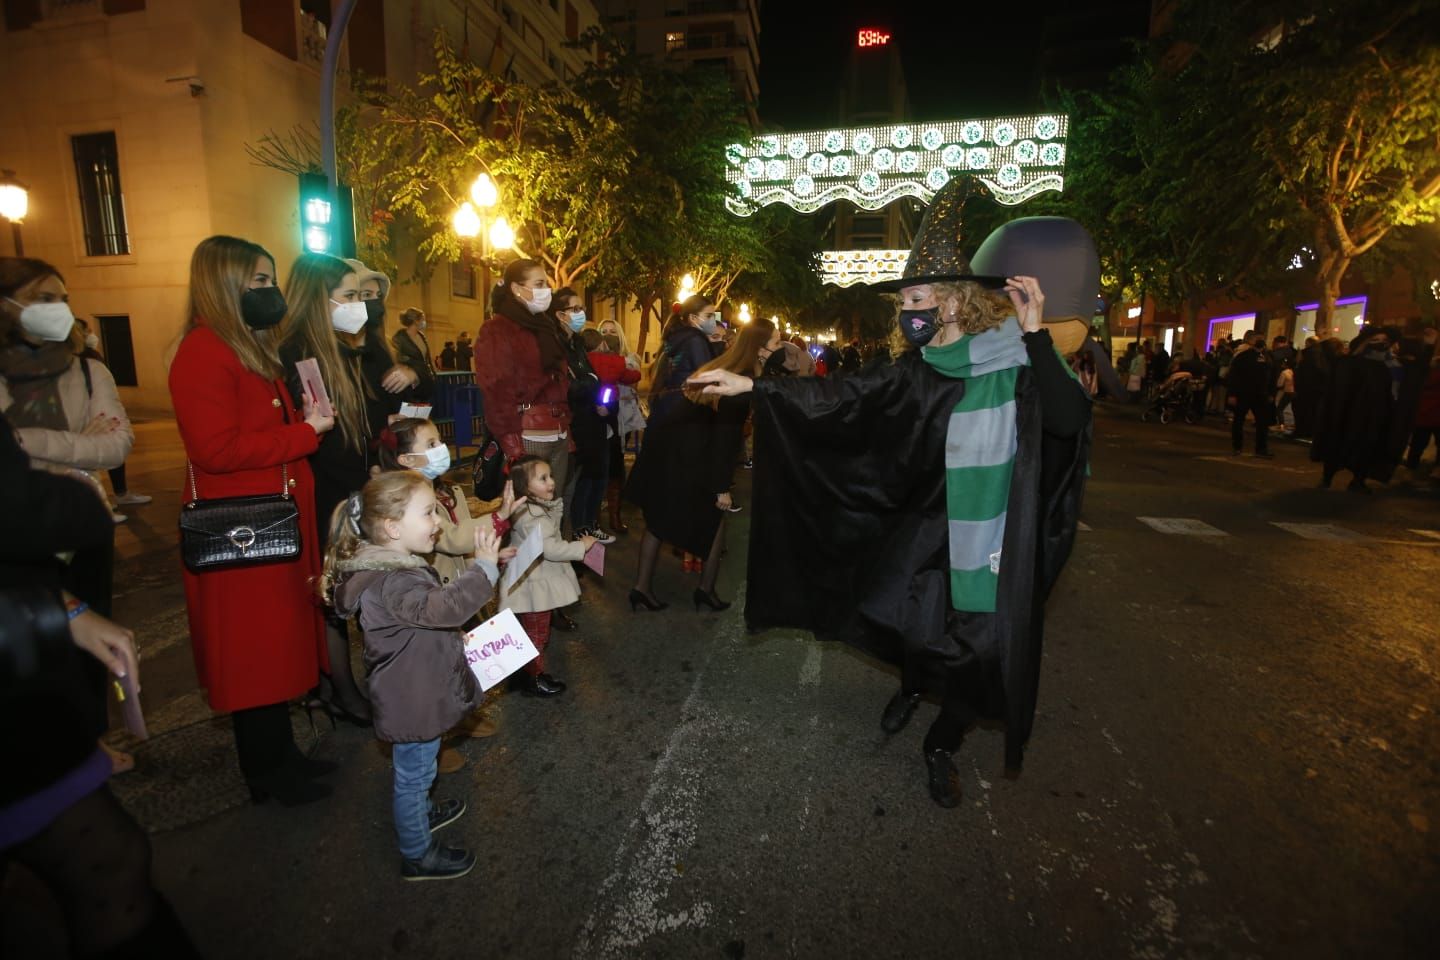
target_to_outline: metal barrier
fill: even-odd
[[[438,372],[436,376],[436,388],[431,418],[436,425],[443,441],[454,445],[459,455],[460,448],[478,446],[478,438],[484,433],[483,401],[480,389],[476,386],[474,373],[470,371]]]

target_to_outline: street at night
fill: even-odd
[[[139,629],[154,740],[138,747],[139,767],[113,787],[153,834],[157,875],[207,956],[955,957],[1425,956],[1436,932],[1438,690],[1440,671],[1432,614],[1440,603],[1440,499],[1429,485],[1383,487],[1372,497],[1318,489],[1307,447],[1280,442],[1274,462],[1232,457],[1220,429],[1139,422],[1133,407],[1101,405],[1079,545],[1051,600],[1037,724],[1021,777],[1005,778],[998,732],[973,730],[956,756],[966,800],[954,811],[937,808],[926,793],[919,743],[933,704],[893,738],[878,729],[879,711],[897,684],[894,670],[792,631],[747,635],[739,609],[698,615],[684,603],[694,581],[666,554],[655,590],[671,608],[632,614],[623,601],[633,573],[633,533],[611,549],[604,583],[587,576],[578,632],[559,636],[555,669],[572,687],[558,702],[503,697],[497,737],[461,744],[468,766],[440,779],[436,796],[469,796],[470,812],[446,831],[480,854],[469,883],[397,887],[389,849],[388,763],[366,731],[322,725],[317,755],[342,761],[331,802],[298,810],[248,806],[220,720],[212,721],[194,684],[169,532],[180,474],[172,454],[142,463],[136,481],[169,493],[138,514],[117,585],[121,615]],[[741,593],[748,510],[734,519],[721,595]],[[46,916],[27,895],[6,904],[8,937]],[[1203,535],[1162,534],[1139,518],[1187,519],[1208,525]],[[153,449],[163,449],[164,424],[141,426]],[[304,744],[310,725],[294,714]]]

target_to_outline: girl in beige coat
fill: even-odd
[[[511,544],[518,547],[538,528],[544,544],[543,557],[525,571],[513,587],[502,587],[500,605],[515,612],[523,628],[539,652],[538,656],[514,676],[513,683],[527,696],[554,696],[564,691],[567,685],[545,672],[544,653],[549,636],[552,610],[575,602],[580,596],[579,585],[570,563],[582,560],[597,539],[591,535],[572,541],[563,540],[559,526],[564,502],[556,497],[556,485],[547,461],[537,456],[527,455],[516,459],[510,466],[511,493],[518,503],[522,498],[526,501],[514,518]]]

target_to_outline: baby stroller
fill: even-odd
[[[1188,425],[1198,422],[1197,407],[1197,395],[1203,395],[1205,388],[1205,380],[1180,371],[1171,375],[1160,385],[1153,387],[1141,416],[1142,421],[1149,421],[1153,416],[1166,425],[1179,414]]]

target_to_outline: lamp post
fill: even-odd
[[[686,273],[682,278],[677,297],[678,302],[683,302],[694,294],[694,278],[692,273]]]
[[[14,178],[14,173],[10,170],[0,171],[0,216],[11,222],[15,254],[18,258],[24,256],[22,224],[28,210],[28,189]]]
[[[750,307],[748,303],[742,303],[739,309],[738,316],[738,322],[741,324],[748,324],[751,319]]]
[[[470,188],[470,200],[463,201],[452,217],[452,226],[458,236],[471,240],[479,236],[481,245],[482,287],[483,295],[488,297],[490,286],[491,250],[511,249],[514,244],[515,234],[503,215],[497,217],[486,231],[484,213],[499,203],[499,189],[488,173],[481,173]]]

